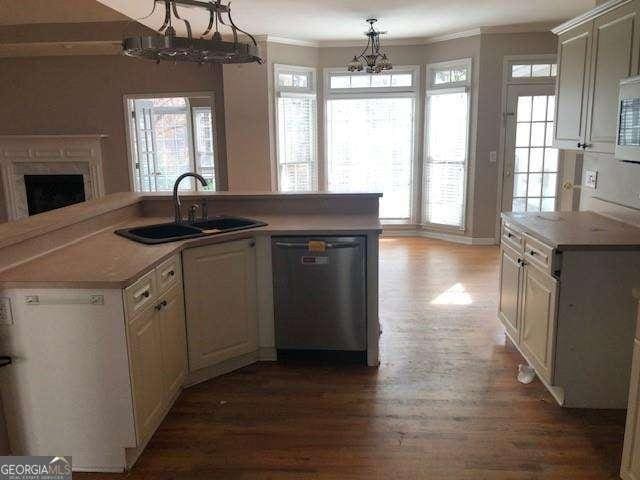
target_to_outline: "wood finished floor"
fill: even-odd
[[[505,336],[496,318],[498,249],[494,247],[463,246],[425,239],[385,239],[381,241],[380,309],[383,332],[380,369],[351,366],[261,363],[185,390],[132,471],[122,475],[74,474],[74,479],[369,479],[521,480],[526,479],[598,480],[618,478],[625,412],[560,409],[538,380],[528,386],[517,383],[515,376],[521,356],[505,343]]]

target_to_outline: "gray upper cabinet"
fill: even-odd
[[[588,78],[589,58],[592,34],[592,23],[575,28],[559,37],[559,43],[557,89],[557,102],[555,126],[555,139],[558,148],[567,149],[577,149],[579,144],[583,143],[585,136],[587,86]]]
[[[615,146],[616,124],[619,80],[637,74],[640,48],[640,36],[638,30],[638,16],[640,0],[621,0],[598,7],[579,21],[570,21],[554,30],[559,36],[557,98],[555,141],[558,148],[589,151],[601,153],[613,153]]]

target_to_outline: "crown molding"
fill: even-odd
[[[431,44],[463,38],[473,37],[483,34],[537,33],[550,31],[552,27],[556,25],[556,22],[535,22],[537,23],[517,24],[479,27],[467,30],[434,36],[390,39],[384,39],[384,46],[415,46]],[[262,42],[317,48],[328,48],[359,47],[363,46],[363,40],[325,41],[309,41],[270,35],[258,35],[255,40]],[[626,0],[612,0],[619,2]]]
[[[554,34],[559,35],[577,26],[594,19],[594,18],[622,5],[630,2],[633,0],[611,0],[599,5],[585,13],[567,21],[557,26],[551,30]]]

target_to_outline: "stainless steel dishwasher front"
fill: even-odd
[[[366,351],[366,245],[364,237],[273,237],[272,242],[272,257],[274,276],[274,290],[276,349],[311,350]]]

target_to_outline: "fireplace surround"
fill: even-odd
[[[12,135],[0,137],[0,171],[4,193],[4,202],[9,220],[17,220],[42,211],[42,203],[47,201],[46,196],[52,205],[57,204],[75,203],[81,198],[80,190],[85,201],[105,195],[102,168],[102,142],[105,135]],[[40,184],[40,203],[36,207],[34,198],[29,199],[27,184],[27,177],[33,183],[39,181],[33,177],[55,176],[46,193]],[[67,184],[59,183],[61,189],[70,189],[65,201],[63,191],[57,192],[55,182],[64,180],[60,177],[66,177]]]

